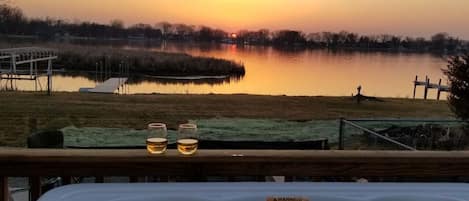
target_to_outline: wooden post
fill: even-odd
[[[428,89],[430,81],[430,80],[427,76],[426,79],[424,93],[424,98],[426,101],[428,93]]]
[[[51,70],[52,63],[50,59],[48,61],[47,77],[47,92],[49,96],[51,95],[52,85],[52,78],[51,80],[52,72],[52,68]]]
[[[344,150],[344,138],[343,133],[344,121],[343,123],[344,118],[340,118],[339,121],[339,150]]]
[[[437,92],[437,100],[440,100],[441,86],[441,81],[442,83],[441,77],[439,80]]]
[[[119,81],[118,85],[119,84],[118,89],[118,93],[119,95],[122,91],[121,90],[121,85],[122,79],[120,75],[121,65],[122,67],[122,62],[121,62],[118,67],[118,73]]]
[[[103,71],[103,77],[102,81],[104,81],[106,78],[106,58],[104,55],[103,67],[102,71],[103,69],[102,73]]]
[[[416,75],[415,78],[414,84],[413,95],[413,99],[415,99],[416,94],[416,90],[418,79],[418,75]]]
[[[105,58],[104,65],[104,80],[103,81],[108,79],[108,73],[107,75],[108,70],[108,66],[109,60],[107,59],[107,55]]]
[[[41,190],[41,181],[40,177],[31,177],[29,178],[30,192],[30,200],[34,201],[38,200],[42,193]]]
[[[360,104],[360,100],[362,95],[361,94],[361,90],[362,88],[360,84],[357,88],[357,95],[356,96],[357,100],[357,104]]]
[[[11,57],[12,65],[11,63],[12,67],[12,72],[15,73],[16,73],[16,55],[12,54],[11,53]]]
[[[95,85],[98,81],[98,62],[96,62],[96,66],[95,75]]]
[[[30,76],[32,80],[33,72],[33,68],[34,62],[32,61],[33,59],[33,53],[30,53],[30,61],[31,59],[30,66]]]
[[[38,79],[37,81],[38,76],[37,69],[37,62],[35,62],[34,65],[34,70],[35,78],[34,76],[35,86],[35,92],[37,92],[37,85]]]
[[[4,176],[0,176],[0,201],[9,201],[9,197],[10,197],[9,193],[8,184],[8,177]]]
[[[100,82],[102,82],[104,78],[103,74],[104,70],[103,72],[104,67],[102,66],[104,66],[104,62],[100,62]]]

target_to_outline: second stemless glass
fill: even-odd
[[[194,124],[181,124],[179,127],[177,139],[177,144],[178,150],[181,154],[186,155],[190,155],[194,154],[197,150],[198,146],[198,141],[197,126]]]
[[[146,142],[148,152],[152,154],[161,154],[165,152],[166,151],[168,142],[167,137],[167,129],[165,124],[161,123],[152,123],[148,125],[148,136]]]

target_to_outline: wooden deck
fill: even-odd
[[[207,176],[317,176],[350,177],[454,177],[469,176],[469,152],[380,151],[312,151],[242,150],[199,150],[195,156],[182,156],[175,150],[169,150],[165,155],[149,155],[145,149],[121,150],[80,150],[68,149],[62,150],[40,149],[5,149],[0,149],[0,200],[6,200],[7,187],[6,182],[6,177],[30,177],[31,189],[33,200],[37,199],[40,195],[40,177],[51,176],[101,176],[172,176],[200,177]]]
[[[289,176],[414,176],[418,177],[433,176],[448,176],[469,175],[469,152],[465,151],[437,152],[431,151],[344,151],[260,150],[199,150],[195,156],[184,156],[171,149],[165,155],[149,155],[145,149],[117,150],[101,149],[66,149],[62,150],[50,149],[32,149],[2,148],[0,152],[0,176],[113,176],[189,176],[212,175],[237,176],[241,175],[252,176],[280,175]]]
[[[128,78],[124,77],[119,77],[117,78],[111,78],[102,83],[98,85],[94,88],[93,89],[89,89],[88,91],[94,93],[115,93],[116,89],[117,90],[127,82]]]

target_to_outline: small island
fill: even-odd
[[[193,56],[183,53],[177,53],[161,52],[145,50],[119,49],[108,47],[103,47],[71,45],[61,45],[58,47],[53,47],[60,50],[58,59],[54,65],[60,68],[64,68],[68,72],[95,72],[106,66],[110,69],[111,73],[118,73],[123,70],[118,67],[127,67],[131,77],[154,76],[202,76],[206,77],[211,76],[215,77],[219,76],[228,77],[242,77],[245,73],[245,69],[243,64],[228,60],[216,58]]]

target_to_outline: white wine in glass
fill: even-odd
[[[186,155],[191,155],[196,153],[198,146],[197,126],[194,124],[182,124],[179,126],[177,144],[178,150],[181,154]]]
[[[149,153],[154,154],[161,154],[165,152],[166,151],[168,142],[167,137],[167,129],[165,124],[161,123],[152,123],[148,125],[148,136],[146,142],[147,149]]]

